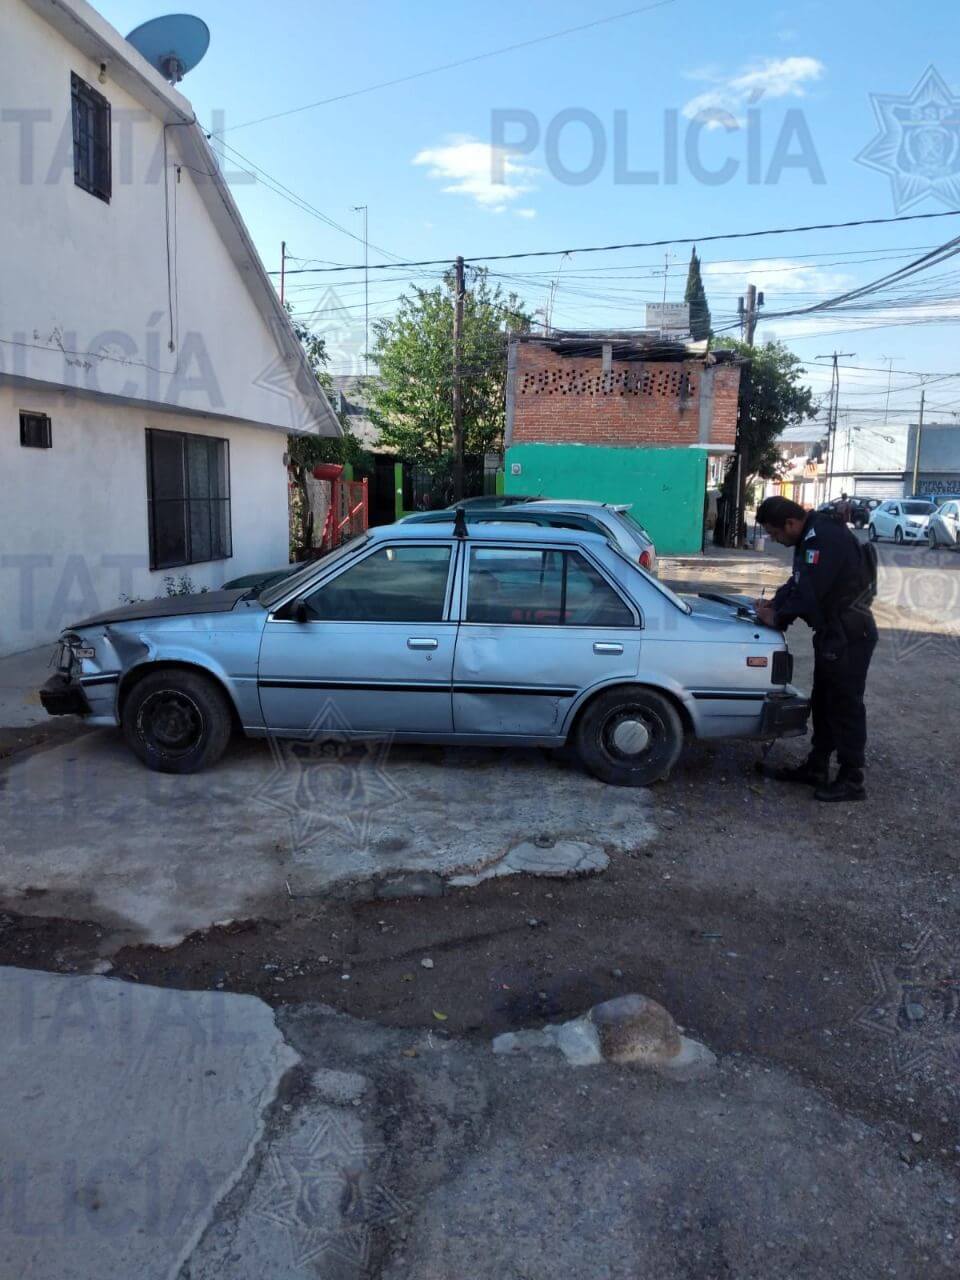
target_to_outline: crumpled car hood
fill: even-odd
[[[67,629],[72,630],[118,622],[173,616],[223,612],[230,612],[246,592],[242,589],[209,592],[180,596],[164,597],[119,606],[71,624]]]

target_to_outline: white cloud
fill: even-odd
[[[688,101],[682,109],[682,114],[690,120],[705,112],[721,114],[729,118],[728,122],[742,123],[739,113],[744,106],[756,104],[763,98],[803,97],[809,84],[820,79],[825,71],[824,64],[811,56],[792,56],[784,58],[768,58],[754,64],[733,77],[722,77],[708,68],[692,74],[691,78],[712,82],[712,87]],[[722,120],[714,119],[707,122],[709,127],[721,127]]]
[[[535,208],[526,207],[514,209],[514,212],[517,217],[528,219],[534,219],[537,215]]]
[[[414,164],[428,167],[428,177],[447,183],[443,192],[468,196],[482,208],[499,213],[508,208],[512,202],[534,189],[533,177],[538,173],[534,167],[520,163],[508,148],[498,147],[469,136],[461,135],[452,138],[442,146],[422,149],[413,159]],[[533,217],[536,211],[517,211],[520,216]]]
[[[781,310],[784,295],[795,294],[807,295],[799,305],[816,302],[822,297],[838,294],[854,287],[858,278],[846,272],[831,270],[800,260],[774,258],[766,260],[733,261],[727,260],[714,264],[702,262],[702,276],[715,280],[718,291],[724,293],[731,292],[734,284],[741,293],[744,281],[749,280],[767,294],[767,306]]]

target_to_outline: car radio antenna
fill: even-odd
[[[457,507],[455,512],[454,531],[454,536],[458,538],[468,538],[468,533],[465,509],[462,507]]]

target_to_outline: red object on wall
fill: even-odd
[[[342,475],[344,468],[342,464],[330,463],[322,463],[317,465],[313,469],[313,476],[317,479],[329,481],[338,481]]]
[[[673,352],[666,352],[663,345],[604,341],[600,338],[570,346],[562,341],[529,338],[516,341],[512,383],[512,428],[509,443],[577,443],[603,445],[687,446],[700,443],[729,446],[735,444],[741,369],[737,361],[684,352],[683,346],[675,343]],[[614,348],[605,372],[602,349],[605,344]],[[709,396],[704,408],[710,420],[701,424],[701,393]]]

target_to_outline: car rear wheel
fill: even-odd
[[[894,535],[895,544],[902,545],[904,541],[904,535],[901,527],[897,525]]]
[[[576,751],[587,770],[606,783],[623,786],[645,786],[668,776],[680,753],[683,743],[683,727],[678,712],[667,698],[653,690],[642,688],[616,688],[601,694],[590,703],[579,720],[575,737]]]
[[[227,696],[219,686],[207,677],[179,669],[169,669],[148,674],[136,684],[124,703],[121,719],[122,728],[128,744],[136,755],[151,769],[162,772],[180,774],[197,772],[214,764],[224,752],[231,736],[232,719]]]

